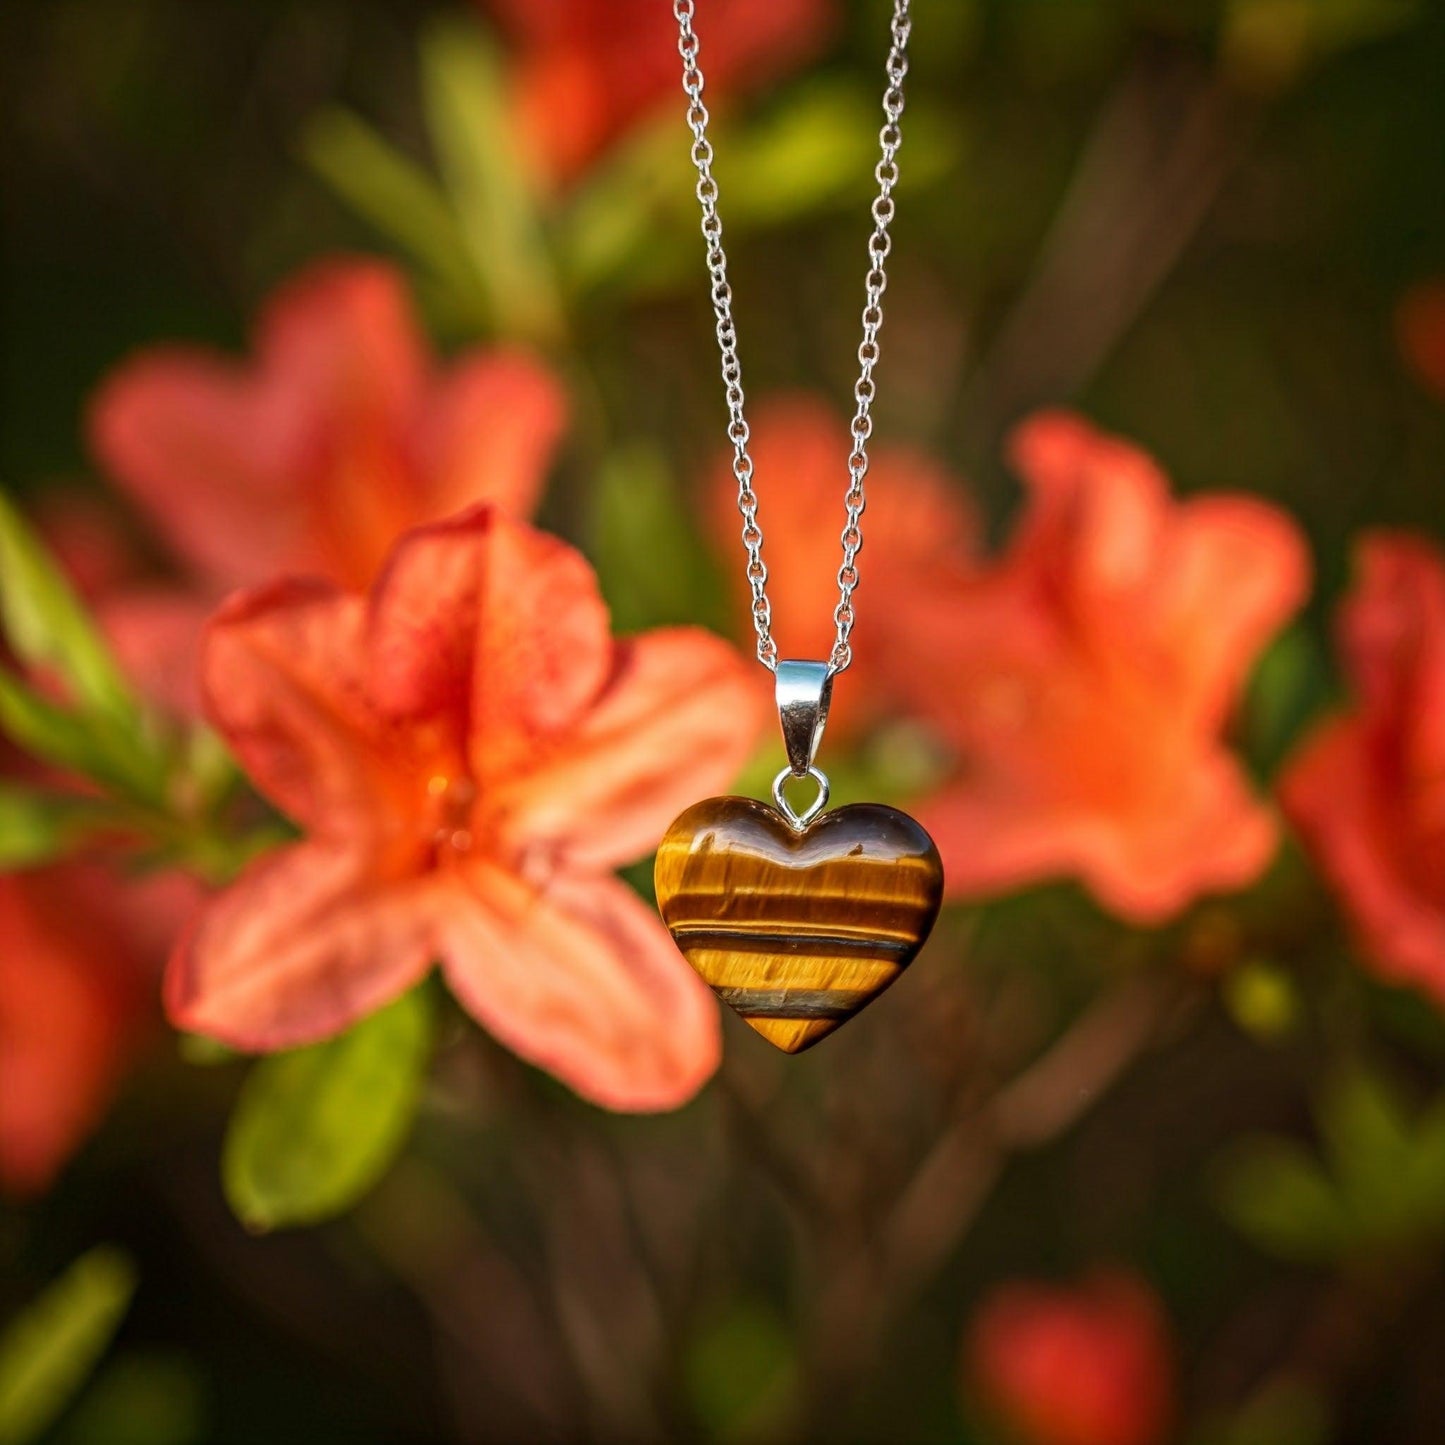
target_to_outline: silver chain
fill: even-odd
[[[829,659],[832,674],[845,670],[853,659],[850,638],[855,620],[853,594],[858,582],[857,557],[862,544],[861,519],[865,506],[865,482],[869,465],[866,445],[872,433],[873,371],[880,355],[879,336],[883,318],[881,300],[886,287],[885,262],[891,248],[889,229],[896,209],[892,194],[898,180],[896,155],[900,145],[911,0],[894,0],[883,107],[885,120],[879,134],[880,158],[874,170],[879,190],[872,204],[873,230],[869,238],[858,377],[854,390],[856,408],[851,425],[852,449],[848,459],[849,484],[845,493],[846,524],[841,534],[842,560],[837,576],[839,599],[833,614],[837,634]],[[706,132],[710,115],[703,100],[704,78],[699,65],[700,42],[693,26],[696,0],[673,0],[683,67],[683,88],[688,98],[687,121],[694,137],[690,155],[698,173],[696,192],[702,211],[701,220],[729,418],[728,435],[734,449],[733,470],[738,486],[738,507],[743,520],[741,536],[748,558],[746,571],[759,661],[775,672],[779,654],[772,633],[771,605],[767,595],[768,570],[762,557],[763,535],[759,522],[736,332],[718,204],[718,185],[711,171],[714,153]]]

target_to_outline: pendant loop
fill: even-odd
[[[811,772],[824,731],[830,707],[833,675],[828,662],[801,660],[778,660],[775,674],[775,696],[790,772],[799,779]]]
[[[773,781],[772,794],[775,804],[788,823],[795,831],[802,832],[821,813],[828,801],[830,789],[826,775],[817,767],[810,765],[804,774],[796,774],[787,766],[781,769]],[[798,777],[811,777],[817,785],[818,793],[814,800],[801,814],[796,811],[786,796],[784,789],[787,782]]]

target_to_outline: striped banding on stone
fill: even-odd
[[[655,876],[659,909],[681,951],[701,977],[757,1031],[787,1052],[799,1052],[830,1033],[890,985],[915,956],[936,918],[942,892],[942,868],[935,848],[923,829],[907,815],[876,804],[855,805],[827,813],[802,832],[795,831],[775,810],[750,798],[719,798],[693,806],[674,823],[659,848]]]
[[[903,939],[895,939],[791,932],[787,933],[760,929],[680,926],[671,930],[680,948],[737,951],[753,950],[762,953],[785,953],[791,955],[858,955],[864,957],[885,957],[906,958],[916,951],[917,944]]]

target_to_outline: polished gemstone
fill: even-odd
[[[785,1052],[798,1053],[833,1031],[890,985],[915,956],[933,925],[942,897],[943,869],[935,845],[920,825],[901,811],[878,804],[849,805],[823,814],[803,830],[795,830],[776,810],[751,798],[725,797],[705,800],[686,810],[671,826],[657,853],[655,880],[659,909],[680,950],[703,979],[758,1032]]]

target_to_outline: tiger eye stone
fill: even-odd
[[[751,798],[722,797],[699,802],[677,818],[662,841],[656,859],[655,884],[660,912],[679,948],[699,975],[760,1034],[785,1052],[798,1053],[829,1034],[889,986],[913,959],[932,927],[942,899],[943,869],[936,847],[922,827],[904,813],[878,804],[851,805],[827,812],[802,831],[795,831],[776,810]]]

